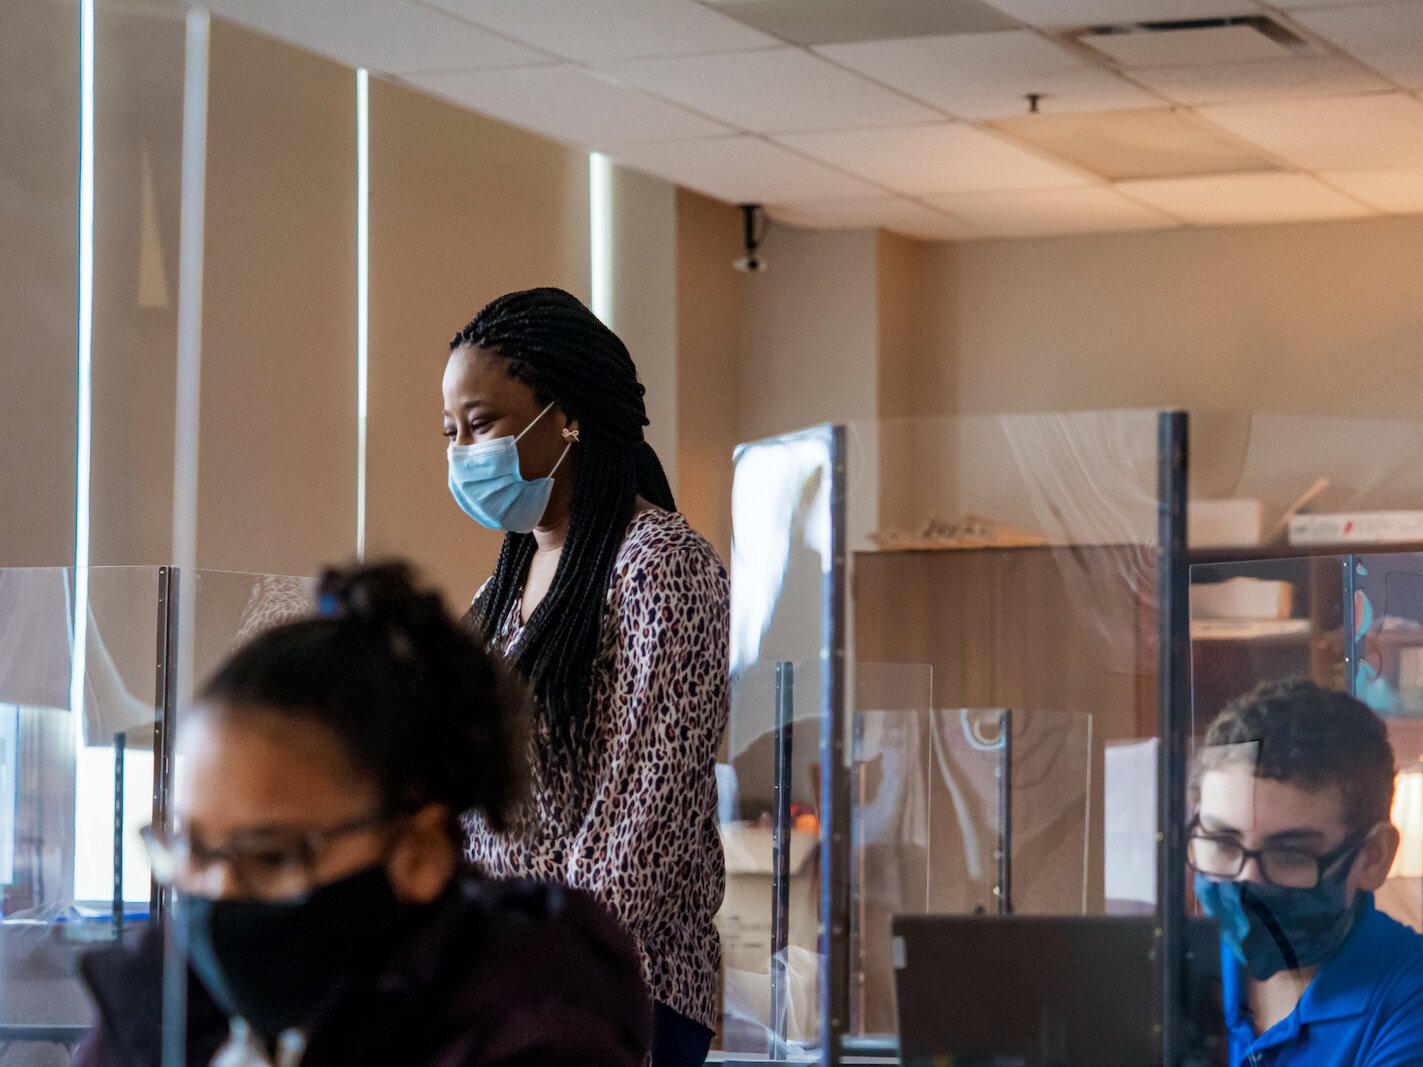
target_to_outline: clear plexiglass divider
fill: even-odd
[[[1392,816],[1403,841],[1388,880],[1376,895],[1379,906],[1400,920],[1423,930],[1423,607],[1423,421],[1226,412],[1194,416],[1192,459],[1193,516],[1191,570],[1192,749],[1199,747],[1213,718],[1229,703],[1263,683],[1299,676],[1358,697],[1384,719],[1397,762]]]
[[[162,818],[172,782],[171,744],[175,725],[192,700],[192,681],[180,682],[179,650],[193,650],[188,679],[204,677],[234,646],[270,626],[310,610],[311,582],[303,578],[210,571],[179,572],[167,567],[95,567],[87,568],[0,568],[0,889],[0,1046],[22,1043],[32,1063],[76,1045],[92,1021],[92,1009],[77,977],[78,956],[92,947],[140,937],[160,917],[164,899],[153,884],[139,831]]]
[[[896,1062],[898,1029],[891,922],[897,914],[1094,915],[1157,909],[1156,779],[1161,587],[1181,588],[1174,573],[1183,538],[1162,538],[1175,507],[1184,526],[1184,415],[1130,411],[882,420],[816,428],[742,445],[736,453],[733,493],[732,633],[733,705],[722,784],[722,823],[728,858],[728,896],[720,919],[726,954],[721,1060]],[[1148,817],[1108,828],[1104,807],[1109,747],[1137,745],[1130,775],[1114,775]],[[1108,903],[1109,887],[1137,894],[1128,904]]]

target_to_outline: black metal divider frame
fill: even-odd
[[[1191,734],[1189,579],[1187,524],[1189,454],[1189,417],[1183,410],[1158,415],[1158,518],[1156,591],[1158,636],[1158,788],[1156,960],[1159,987],[1161,1063],[1167,1067],[1179,1067],[1189,1053],[1185,1039],[1184,1014],[1188,985],[1186,971],[1186,770]]]
[[[172,829],[171,805],[177,720],[180,570],[173,567],[161,567],[159,571],[159,591],[157,611],[156,699],[157,711],[154,742],[155,758],[152,822],[156,828]],[[186,996],[187,964],[172,925],[173,890],[168,887],[160,887],[155,879],[151,889],[151,919],[162,931],[164,960],[161,1017],[161,1067],[184,1067],[186,1060]]]

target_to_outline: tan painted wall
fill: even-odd
[[[355,274],[356,144],[354,75],[350,69],[217,20],[212,30],[206,204],[198,554],[200,567],[312,574],[324,563],[350,558],[355,550],[356,330]]]
[[[612,325],[629,349],[647,392],[645,397],[648,419],[647,438],[659,455],[675,495],[678,485],[678,448],[677,199],[676,187],[666,181],[614,166],[612,181],[613,294]]]
[[[1423,411],[1423,217],[1364,221],[937,246],[926,264],[931,286],[958,314],[947,318],[927,358],[957,360],[952,389],[935,371],[921,377],[936,409],[978,412],[1167,405],[1418,418]]]
[[[587,156],[406,88],[373,79],[370,88],[371,162],[370,401],[369,405],[367,557],[401,555],[413,559],[456,605],[467,602],[493,568],[501,537],[476,525],[459,511],[448,493],[440,413],[440,382],[450,339],[489,300],[507,291],[543,285],[556,285],[589,299]]]
[[[179,231],[185,44],[183,13],[179,6],[138,9],[109,4],[96,11],[96,91],[95,244],[91,509],[91,561],[96,565],[156,565],[169,561],[171,554]]]
[[[6,32],[0,34],[0,144],[6,146],[0,155],[0,288],[0,566],[61,566],[73,564],[77,357],[77,221],[79,107],[77,5],[41,0],[7,0],[4,16]]]
[[[763,248],[769,270],[745,277],[745,299],[738,386],[738,430],[743,440],[767,436],[820,422],[873,417],[878,411],[878,328],[877,235],[872,231],[811,231],[772,225]]]
[[[739,440],[737,383],[744,298],[744,277],[730,268],[738,252],[739,219],[734,208],[679,188],[676,194],[677,411],[678,445],[676,456],[678,505],[690,524],[710,540],[724,561],[730,561],[731,531],[731,454]]]

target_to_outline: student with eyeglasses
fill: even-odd
[[[590,1064],[641,1067],[650,1044],[650,1006],[632,941],[593,898],[566,887],[488,880],[464,865],[462,815],[475,810],[491,825],[504,827],[524,796],[528,711],[523,688],[444,609],[436,595],[415,589],[407,568],[392,566],[328,572],[319,585],[319,616],[288,623],[255,638],[219,668],[179,733],[174,830],[153,827],[146,835],[156,879],[176,889],[174,928],[197,980],[188,982],[187,1064],[220,1067],[583,1067]],[[113,948],[87,958],[82,969],[99,1007],[99,1024],[75,1062],[82,1067],[147,1067],[159,1063],[162,960],[156,929],[137,949]]]
[[[1423,936],[1375,909],[1373,893],[1384,884],[1401,839],[1389,821],[1396,762],[1383,722],[1362,702],[1300,678],[1264,685],[1228,707],[1213,721],[1193,770],[1190,787],[1195,815],[1187,848],[1198,900],[1221,927],[1225,1003],[1232,1067],[1399,1067],[1423,1065]]]

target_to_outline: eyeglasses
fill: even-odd
[[[1188,839],[1187,858],[1192,869],[1210,878],[1220,880],[1236,880],[1250,860],[1255,860],[1265,882],[1279,888],[1313,889],[1342,861],[1358,853],[1371,831],[1353,835],[1338,847],[1322,855],[1292,848],[1269,847],[1261,849],[1247,849],[1236,838],[1205,833],[1197,830]]]
[[[327,828],[270,827],[238,833],[224,847],[211,847],[183,832],[170,833],[153,825],[141,831],[156,882],[189,893],[209,895],[219,868],[226,868],[242,895],[268,901],[288,900],[305,895],[313,888],[316,865],[325,849],[341,838],[382,827],[394,818],[386,812],[356,818]]]

